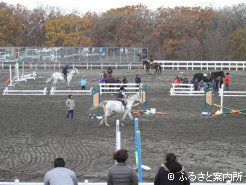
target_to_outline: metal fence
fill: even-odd
[[[42,62],[51,63],[59,63],[57,62],[64,63],[92,63],[96,62],[105,63],[118,63],[125,62],[129,63],[135,61],[140,61],[144,59],[148,58],[148,48],[142,47],[126,48],[128,47],[42,47],[38,48],[30,47],[5,47],[7,48],[0,47],[0,62],[31,62],[44,63]]]

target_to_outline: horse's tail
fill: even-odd
[[[46,83],[48,83],[52,81],[53,77],[52,75],[51,77],[46,80]]]
[[[95,109],[103,107],[104,108],[107,102],[106,100],[105,100],[101,102],[96,106],[94,106],[90,108],[90,111],[95,110]]]

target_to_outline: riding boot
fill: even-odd
[[[123,104],[124,106],[125,111],[127,108],[126,106],[127,104],[125,101]]]

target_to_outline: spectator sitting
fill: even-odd
[[[115,82],[116,83],[121,83],[121,81],[119,77],[118,76]]]
[[[124,84],[128,83],[128,82],[125,76],[124,76],[122,81]]]
[[[203,91],[205,86],[205,83],[202,79],[198,84],[198,90],[199,90]]]
[[[199,86],[198,79],[196,78],[194,82],[194,90],[197,91]]]
[[[178,76],[177,76],[174,81],[173,83],[175,84],[174,86],[175,87],[179,87],[179,85],[176,85],[177,84],[181,84],[181,81]]]
[[[174,81],[173,83],[176,84],[181,84],[181,81],[178,76],[177,76]]]
[[[56,185],[60,184],[71,185],[78,185],[77,179],[75,173],[71,170],[67,168],[65,168],[65,161],[61,158],[56,158],[54,162],[54,169],[51,170],[46,173],[44,177],[44,185]]]
[[[118,184],[125,185],[138,185],[138,177],[134,169],[126,164],[126,160],[128,159],[128,151],[125,149],[120,149],[113,154],[113,160],[117,160],[117,164],[109,168],[107,179],[107,185],[120,185]]]
[[[115,83],[115,81],[113,77],[112,78],[112,74],[111,76],[110,74],[109,83]]]
[[[212,88],[213,92],[217,91],[217,87],[216,82],[213,78],[212,81],[210,83],[210,87]]]
[[[100,76],[98,80],[99,83],[105,83],[105,77],[104,79],[103,74],[100,74]]]
[[[108,83],[112,84],[115,83],[115,80],[112,76],[111,74],[108,81]],[[112,87],[110,88],[115,87],[113,85],[109,85],[109,87]],[[116,90],[111,90],[111,89],[108,91],[114,91]],[[111,95],[113,95],[112,93]]]
[[[86,89],[86,85],[87,81],[85,77],[86,76],[82,76],[81,79],[80,84],[81,82],[81,89],[84,90]]]
[[[190,185],[190,182],[187,174],[184,169],[184,168],[177,160],[175,154],[171,153],[168,153],[166,156],[166,162],[163,164],[162,164],[157,173],[154,180],[154,185]]]
[[[122,83],[127,84],[128,82],[126,78],[126,76],[124,76],[122,82]],[[122,87],[128,87],[126,85]]]
[[[141,79],[138,74],[137,74],[135,78],[135,83],[140,84],[141,83]]]
[[[183,80],[182,81],[183,84],[189,84],[189,81],[187,75],[185,75]]]

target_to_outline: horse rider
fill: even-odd
[[[68,70],[69,65],[67,65],[69,64],[65,65],[62,71],[62,72],[64,75],[64,80],[68,81],[67,80],[67,76]]]
[[[154,60],[153,61],[153,56],[151,55],[150,54],[149,63],[152,64]]]
[[[128,97],[127,96],[125,93],[125,90],[123,86],[121,88],[120,86],[119,92],[116,98],[116,100],[121,101],[124,107],[124,109],[126,109],[127,101],[124,99]]]
[[[107,73],[111,75],[112,75],[113,71],[111,67],[109,66],[107,69]]]

